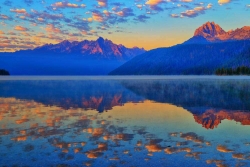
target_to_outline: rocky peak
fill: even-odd
[[[250,26],[246,26],[242,27],[242,30],[249,31],[250,31]]]
[[[221,35],[226,33],[219,25],[214,23],[215,22],[207,22],[197,29],[196,30],[194,34],[194,36],[202,36],[206,38],[209,37],[214,37],[218,35]]]
[[[103,39],[105,38],[99,37],[97,40],[98,43],[103,44],[105,40]]]
[[[60,44],[65,45],[71,44],[71,42],[67,40],[62,41]]]

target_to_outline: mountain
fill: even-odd
[[[250,27],[244,27],[235,31],[225,32],[218,24],[208,22],[195,31],[195,36],[182,44],[166,48],[160,48],[151,50],[132,59],[116,69],[110,72],[110,75],[210,75],[215,74],[216,69],[221,68],[236,68],[242,66],[250,67]]]
[[[241,28],[237,28],[236,30],[231,30],[227,32],[224,30],[217,24],[213,22],[207,22],[197,29],[195,31],[194,36],[185,42],[183,43],[186,44],[195,44],[217,42],[222,42],[240,40],[246,40],[250,39],[250,26],[245,26]]]
[[[45,54],[56,55],[54,54],[66,55],[70,54],[71,55],[79,55],[89,59],[104,59],[123,60],[127,60],[145,52],[146,51],[142,48],[135,47],[133,48],[127,48],[121,44],[119,45],[114,44],[111,40],[105,39],[101,37],[100,37],[95,41],[91,41],[87,40],[81,41],[80,42],[76,41],[71,42],[67,40],[60,42],[62,43],[54,44],[47,44],[36,48],[32,50],[19,51],[15,53],[24,54],[22,53],[29,54]]]
[[[116,45],[110,40],[101,37],[94,41],[90,41],[86,40],[78,42],[78,41],[71,42],[66,40],[60,43],[56,44],[47,44],[36,48],[31,50],[25,50],[19,51],[12,53],[0,53],[0,67],[9,71],[11,75],[107,75],[111,71],[118,67],[137,55],[141,54],[146,51],[137,47],[132,48],[128,48],[122,45]]]
[[[221,68],[236,68],[242,66],[250,67],[250,40],[245,41],[237,41],[220,43],[204,44],[177,45],[172,47],[166,48],[160,48],[149,51],[134,58],[124,64],[111,72],[110,71],[110,75],[208,75],[215,74],[216,69]]]

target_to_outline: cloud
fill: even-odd
[[[37,18],[38,21],[43,22],[45,20],[42,18]]]
[[[220,145],[218,145],[217,148],[218,151],[221,152],[225,153],[232,152],[234,151],[230,149],[229,150],[226,146]]]
[[[175,18],[181,17],[177,14],[170,14],[170,17]]]
[[[197,14],[195,10],[186,10],[186,11],[181,13],[181,16],[191,17],[195,17],[198,16],[198,12]]]
[[[73,22],[69,24],[67,24],[68,26],[76,28],[81,31],[89,31],[90,29],[89,25],[87,24],[89,24],[88,21],[76,21],[78,22]]]
[[[204,11],[208,9],[202,6],[197,6],[199,7],[194,7],[196,8],[189,10],[184,11],[186,12],[181,12],[181,16],[179,17],[187,17],[191,18],[196,17],[200,14],[204,14],[206,12]]]
[[[17,25],[14,29],[18,31],[27,31],[28,29],[24,27]]]
[[[181,0],[181,2],[192,2],[194,0]]]
[[[45,20],[49,19],[54,20],[56,20],[64,18],[63,14],[50,14],[46,12],[39,12],[35,10],[30,10],[33,12],[29,14],[28,13],[24,15],[27,17],[32,18],[43,18]]]
[[[134,16],[133,9],[129,8],[124,8],[120,11],[115,13],[118,15],[122,17],[125,17]]]
[[[10,18],[6,15],[0,14],[0,19],[8,19]]]
[[[163,0],[148,0],[145,4],[152,6],[155,6],[163,2]]]
[[[162,11],[164,10],[160,7],[158,5],[162,3],[163,3],[167,2],[163,0],[148,0],[145,4],[150,6],[151,9],[157,11]]]
[[[52,24],[48,24],[45,29],[48,33],[53,33],[51,32],[56,33],[61,33],[61,30],[58,28],[54,27],[54,25]]]
[[[5,34],[4,32],[0,30],[0,35]]]
[[[110,16],[110,12],[106,10],[103,11],[103,12],[106,16]]]
[[[138,16],[133,20],[135,20],[141,22],[146,22],[147,19],[149,19],[151,18],[145,15],[140,15]]]
[[[26,13],[26,9],[10,9],[11,12],[20,13],[18,14],[22,13]]]
[[[96,10],[92,12],[92,19],[95,21],[99,22],[103,22],[104,20],[103,16],[102,16],[101,12],[100,12]]]
[[[218,0],[219,5],[220,4],[224,4],[229,3],[232,1],[230,0]]]
[[[213,4],[209,3],[207,6],[207,10],[208,9],[212,8]]]
[[[71,3],[65,2],[57,2],[51,5],[52,6],[58,8],[79,8],[83,7],[83,8],[87,6],[84,4],[79,5]]]
[[[137,4],[136,7],[140,9],[142,9],[143,5],[139,4]]]
[[[199,6],[201,7],[195,7],[194,10],[197,11],[202,11],[206,10],[205,7]]]
[[[106,7],[107,5],[107,0],[97,0],[99,6],[102,7]]]

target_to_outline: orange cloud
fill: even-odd
[[[207,10],[208,9],[212,8],[213,4],[209,3],[207,6]]]
[[[4,32],[0,30],[0,34],[6,34]]]
[[[48,24],[45,29],[47,32],[52,33],[50,32],[57,33],[61,33],[61,30],[58,28],[54,27],[54,25],[52,24]]]
[[[4,19],[8,19],[10,18],[6,15],[0,14],[0,18]]]
[[[205,8],[201,6],[199,7],[195,7],[194,10],[197,11],[204,11],[205,9]]]
[[[107,0],[96,0],[98,1],[98,5],[102,7],[108,6],[107,5]]]
[[[54,7],[61,8],[67,8],[65,7],[72,8],[78,8],[83,7],[83,8],[87,6],[84,4],[79,5],[71,3],[63,2],[57,2],[51,5]]]
[[[233,152],[233,150],[229,149],[225,146],[221,145],[218,145],[217,148],[218,151],[221,152],[228,153],[229,152]]]
[[[18,31],[27,31],[28,29],[24,27],[17,25],[14,29]]]
[[[110,14],[110,12],[106,10],[104,10],[103,13],[107,16],[111,15]]]
[[[219,5],[220,4],[224,4],[229,3],[232,1],[230,0],[218,0]]]
[[[103,22],[104,18],[103,17],[100,13],[94,12],[92,12],[92,16],[93,20],[100,22]]]
[[[146,3],[146,4],[151,6],[155,6],[163,2],[163,0],[148,0]]]
[[[10,9],[11,12],[20,13],[26,13],[26,10],[24,9]]]
[[[37,20],[41,22],[45,21],[44,20],[43,18],[38,18]]]

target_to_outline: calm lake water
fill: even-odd
[[[128,167],[133,166],[171,166],[221,166],[250,166],[250,77],[220,77],[210,76],[197,77],[193,76],[149,77],[139,77],[4,77],[0,78],[0,166],[95,166],[99,167],[118,166]]]

